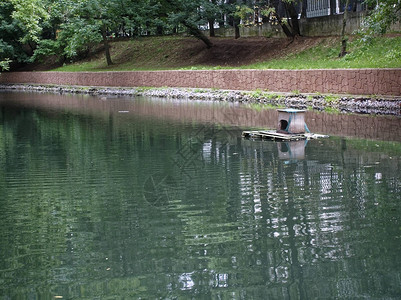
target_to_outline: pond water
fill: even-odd
[[[307,122],[311,131],[333,135],[327,139],[289,143],[243,140],[240,130],[263,126],[275,126],[277,115],[275,111],[228,104],[148,99],[112,99],[77,96],[2,92],[0,98],[0,299],[324,299],[401,299],[401,139],[399,131],[401,118],[340,115],[307,112]]]

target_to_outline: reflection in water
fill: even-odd
[[[51,109],[34,106],[25,99],[20,106],[15,98],[13,104],[0,100],[0,294],[6,299],[22,298],[53,299],[57,295],[66,299],[127,298],[190,298],[277,299],[362,298],[397,298],[401,293],[401,264],[398,258],[401,248],[401,180],[400,175],[401,147],[399,142],[383,142],[354,139],[334,138],[298,143],[280,143],[245,140],[240,139],[240,131],[209,122],[204,124],[173,121],[173,113],[196,111],[175,104],[171,107],[161,103],[142,100],[138,103],[67,98],[77,106],[67,108],[55,107],[50,96],[45,96]],[[218,110],[201,105],[202,118],[214,119]],[[158,111],[161,118],[151,117],[151,111]]]
[[[305,148],[308,142],[307,140],[300,140],[300,141],[278,142],[277,143],[278,155],[279,159],[281,159],[285,160],[289,162],[296,162],[305,158]]]
[[[278,114],[276,110],[266,109],[257,110],[249,108],[245,105],[189,100],[163,99],[156,98],[151,101],[140,97],[134,98],[100,98],[81,95],[61,95],[30,93],[6,93],[0,91],[0,102],[12,105],[16,102],[27,107],[40,107],[48,109],[75,111],[79,113],[97,115],[129,115],[146,116],[152,118],[156,116],[160,119],[184,122],[210,122],[228,125],[234,125],[242,127],[252,127],[277,129]],[[401,118],[390,116],[379,116],[373,117],[365,115],[331,114],[319,112],[307,111],[305,115],[305,120],[311,132],[332,135],[389,141],[401,141],[401,133],[399,129],[401,125]]]

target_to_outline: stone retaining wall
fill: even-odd
[[[137,87],[143,86],[156,87],[177,87],[210,88],[240,90],[253,90],[260,89],[275,92],[289,92],[298,91],[302,93],[327,93],[361,95],[378,95],[401,96],[401,69],[325,69],[323,70],[209,70],[181,71],[177,70],[169,71],[146,71],[124,72],[19,72],[1,73],[0,78],[0,84],[16,84],[20,83],[29,84],[73,85],[90,86]]]

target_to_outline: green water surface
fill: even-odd
[[[241,128],[213,121],[187,120],[143,113],[146,109],[165,104],[161,100],[139,99],[90,99],[78,97],[74,105],[54,107],[54,103],[65,100],[46,95],[46,103],[36,107],[34,100],[42,95],[26,96],[22,102],[15,94],[2,93],[0,97],[0,299],[401,299],[401,143],[397,141],[377,141],[337,136],[308,142],[284,143],[241,139]],[[140,114],[133,112],[127,102],[135,102],[143,108]],[[176,114],[187,104],[173,103],[169,109]]]

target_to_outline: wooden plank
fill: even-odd
[[[301,138],[306,136],[303,134],[291,134],[279,133],[275,131],[259,131],[259,133],[267,135],[274,137],[277,137],[285,139],[294,138]]]
[[[242,134],[243,137],[255,138],[279,140],[288,140],[286,141],[292,140],[296,140],[303,139],[307,138],[303,135],[294,135],[288,134],[278,133],[274,131],[244,131]]]
[[[327,135],[323,135],[310,133],[300,134],[289,134],[279,133],[275,131],[267,131],[261,130],[259,131],[244,131],[242,132],[242,136],[246,138],[253,138],[268,139],[272,140],[289,141],[299,140],[310,139],[324,138],[328,137]]]

